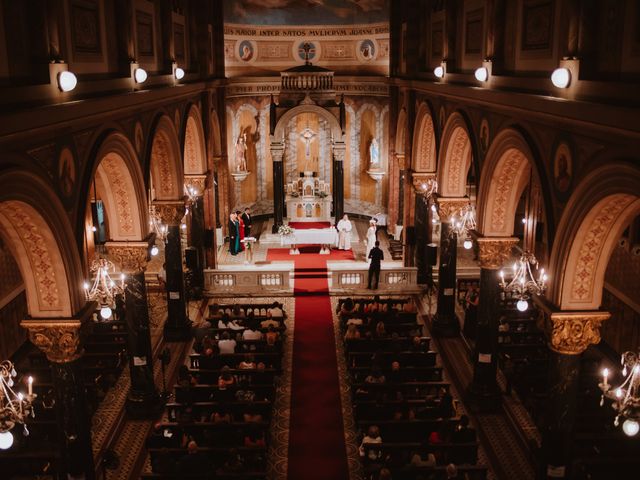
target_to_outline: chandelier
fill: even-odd
[[[528,299],[533,295],[541,295],[545,290],[548,277],[545,273],[544,269],[541,269],[537,280],[535,278],[532,269],[532,265],[537,271],[538,267],[538,262],[534,255],[528,252],[524,252],[520,259],[515,262],[513,266],[513,277],[508,284],[505,280],[505,275],[503,270],[500,271],[500,286],[505,293],[511,293],[512,296],[519,299],[516,306],[519,311],[523,312],[528,309]]]
[[[28,377],[28,392],[26,396],[22,392],[16,393],[12,388],[14,385],[14,379],[17,375],[14,365],[11,361],[7,360],[0,363],[0,449],[5,450],[9,448],[13,445],[13,435],[11,431],[16,424],[23,424],[23,431],[25,436],[30,435],[25,423],[26,418],[30,415],[35,418],[35,413],[32,404],[37,395],[33,394],[33,377]]]
[[[185,183],[184,188],[184,193],[186,197],[187,201],[187,209],[189,205],[194,203],[197,201],[198,193],[199,193],[197,189],[197,188],[192,185],[186,185]]]
[[[95,272],[95,278],[92,286],[87,282],[84,283],[84,287],[86,299],[92,301],[96,301],[100,307],[100,316],[105,320],[109,319],[112,314],[112,308],[115,304],[115,299],[116,295],[124,293],[124,285],[125,275],[121,273],[120,284],[111,279],[110,274],[115,272],[115,267],[112,262],[104,258],[93,261],[90,270],[91,272]]]
[[[465,239],[463,244],[464,248],[468,250],[472,248],[473,244],[470,234],[471,231],[476,229],[476,222],[475,209],[470,203],[468,205],[462,208],[458,214],[453,216],[451,220],[450,234],[454,233],[459,237],[464,237]]]
[[[635,436],[640,430],[640,358],[638,354],[628,351],[621,355],[621,364],[623,365],[622,374],[625,379],[623,383],[614,389],[608,382],[609,371],[607,368],[603,369],[603,382],[599,384],[603,394],[599,405],[604,406],[604,396],[612,400],[612,407],[617,413],[613,424],[617,427],[620,422],[620,417],[625,418],[622,427],[625,434],[629,436]]]

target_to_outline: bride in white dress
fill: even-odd
[[[366,240],[367,244],[366,251],[366,258],[368,263],[370,264],[369,253],[374,246],[377,239],[377,234],[376,236],[377,228],[376,226],[377,222],[373,219],[370,220],[370,225],[367,231]]]

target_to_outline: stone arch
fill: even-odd
[[[286,127],[291,119],[302,113],[314,113],[328,122],[332,133],[334,142],[343,142],[343,133],[337,118],[327,110],[317,105],[299,105],[287,111],[277,122],[272,138],[272,142],[279,142],[284,139]]]
[[[147,213],[147,202],[142,171],[133,147],[127,138],[121,133],[115,132],[108,135],[100,145],[96,155],[95,180],[97,190],[104,203],[109,221],[109,232],[111,240],[120,241],[138,241],[146,236],[148,230]]]
[[[473,151],[471,137],[465,119],[459,112],[455,112],[448,119],[443,131],[439,153],[438,170],[438,182],[439,194],[445,197],[462,197],[466,195],[467,178],[473,159]]]
[[[533,154],[529,145],[523,136],[516,129],[508,128],[503,130],[496,136],[489,149],[483,166],[480,178],[480,188],[478,198],[478,229],[484,236],[501,237],[509,237],[513,235],[516,210],[520,198],[536,165]]]
[[[154,193],[154,200],[177,200],[183,198],[184,192],[184,186],[183,165],[178,137],[173,123],[167,115],[163,115],[156,121],[151,149],[149,167]]]
[[[565,208],[559,223],[550,264],[551,278],[550,299],[563,310],[595,310],[600,307],[606,269],[611,255],[619,237],[635,216],[640,215],[640,170],[632,165],[620,162],[612,162],[589,173],[576,188]]]
[[[404,155],[405,151],[405,147],[407,127],[407,118],[405,109],[404,108],[400,110],[398,117],[396,129],[395,144],[395,153],[400,155]]]
[[[427,103],[422,103],[416,116],[416,122],[414,132],[412,152],[413,161],[412,162],[412,169],[417,172],[436,172],[436,138],[432,114],[430,109]]]
[[[25,284],[28,312],[31,317],[52,319],[59,318],[69,318],[78,312],[85,303],[81,288],[82,282],[82,267],[69,221],[59,200],[49,185],[33,174],[11,169],[0,175],[0,233],[14,256],[19,267]]]
[[[206,173],[207,169],[206,149],[205,144],[205,138],[200,111],[196,105],[192,105],[189,110],[185,124],[184,147],[184,174],[193,174],[197,175]]]

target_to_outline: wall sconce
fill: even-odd
[[[69,71],[63,71],[58,74],[57,79],[59,89],[63,92],[68,92],[73,90],[77,85],[77,79],[76,75]]]
[[[489,74],[488,70],[487,68],[483,66],[476,69],[474,75],[477,81],[483,82],[487,81]]]
[[[147,72],[142,68],[137,67],[139,68],[135,68],[134,73],[134,78],[136,83],[141,84],[145,82],[147,80],[148,76]]]
[[[567,88],[571,81],[571,74],[570,70],[564,67],[559,67],[552,72],[551,76],[551,80],[554,86],[558,88]]]
[[[174,73],[176,80],[181,80],[185,75],[185,71],[181,68],[180,67],[176,67]]]
[[[436,77],[441,79],[442,78],[443,78],[445,74],[445,70],[443,65],[442,64],[436,67],[435,67],[433,72]]]

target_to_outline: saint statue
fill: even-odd
[[[377,141],[374,137],[370,144],[369,150],[370,160],[370,166],[373,167],[378,167],[379,165],[379,146]]]
[[[247,166],[245,153],[247,149],[246,140],[246,133],[244,134],[240,134],[235,144],[235,155],[236,167],[238,172],[247,172]]]

